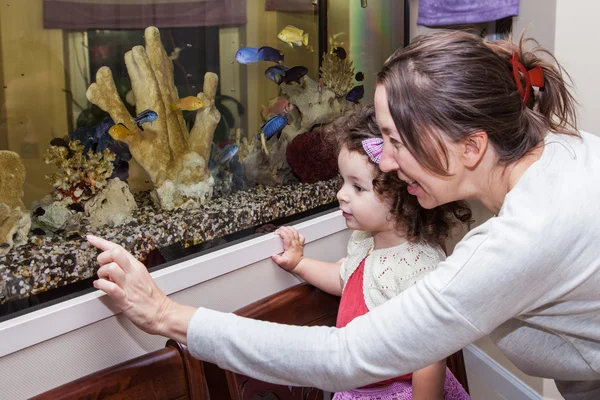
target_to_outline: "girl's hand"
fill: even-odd
[[[98,280],[94,281],[94,287],[106,293],[125,316],[129,319],[139,328],[150,334],[163,334],[164,329],[163,322],[164,317],[173,302],[160,290],[144,265],[118,244],[90,235],[85,239],[92,245],[104,251],[97,258],[98,263],[101,267],[98,271]]]
[[[305,243],[305,239],[303,235],[299,234],[294,228],[288,227],[280,227],[274,232],[281,237],[283,243],[284,253],[273,255],[272,260],[286,270],[292,272],[304,257],[303,252],[303,247]]]

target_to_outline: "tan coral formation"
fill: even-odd
[[[30,215],[25,206],[22,200],[23,194],[23,185],[25,181],[26,170],[18,154],[10,151],[0,150],[0,255],[6,255],[11,248],[20,246],[26,243],[31,223]]]
[[[125,61],[131,82],[137,113],[150,109],[158,113],[158,118],[150,124],[145,124],[143,133],[137,126],[118,95],[110,69],[106,67],[99,68],[95,81],[86,92],[87,99],[107,112],[116,123],[122,123],[132,132],[131,136],[123,140],[128,144],[133,157],[149,175],[155,187],[154,198],[162,209],[171,209],[192,203],[203,203],[212,196],[214,181],[207,167],[213,135],[221,116],[214,103],[219,77],[213,73],[205,73],[203,92],[196,95],[210,105],[197,111],[195,122],[190,133],[180,112],[172,110],[171,105],[177,102],[179,97],[174,84],[173,63],[168,57],[161,42],[159,30],[155,27],[148,27],[145,31],[145,46],[136,46],[125,54]]]

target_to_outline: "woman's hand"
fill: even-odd
[[[273,261],[286,270],[292,272],[304,258],[303,251],[303,247],[305,243],[305,239],[303,235],[299,234],[294,228],[284,226],[278,229],[274,232],[282,238],[284,251],[282,254],[277,254],[272,256]]]
[[[144,265],[118,244],[90,235],[86,237],[90,244],[104,251],[96,258],[101,268],[97,271],[99,279],[94,282],[94,287],[106,293],[127,318],[131,320],[137,327],[150,334],[166,334],[166,328],[164,322],[165,316],[174,303],[160,290]]]

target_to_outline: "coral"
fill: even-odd
[[[282,136],[279,140],[273,136],[267,143],[270,152],[270,156],[266,156],[258,144],[253,152],[243,159],[244,172],[245,181],[255,184],[267,186],[272,186],[278,184],[288,184],[297,183],[297,179],[293,175],[289,166],[286,160],[286,149],[289,142]]]
[[[248,142],[247,138],[240,139],[241,133],[241,129],[236,129],[236,143],[238,150],[236,154],[226,161],[222,160],[223,156],[223,152],[227,147],[221,149],[213,144],[211,154],[211,160],[209,163],[211,173],[215,182],[214,189],[214,196],[221,197],[240,190],[246,189],[244,181],[244,169],[240,159],[240,150],[244,149],[245,155],[248,155]]]
[[[125,182],[129,176],[129,162],[132,156],[128,148],[127,144],[114,139],[109,135],[108,130],[115,123],[112,119],[107,117],[94,126],[88,127],[80,127],[73,131],[69,136],[70,140],[79,140],[84,147],[84,154],[87,154],[90,149],[95,152],[101,152],[107,148],[117,156],[113,163],[114,169],[110,178],[118,178]]]
[[[353,86],[354,71],[353,62],[348,59],[341,59],[335,54],[328,53],[324,55],[320,70],[324,85],[333,91],[337,97],[343,97]]]
[[[353,103],[349,102],[344,98],[339,98],[327,87],[323,87],[319,92],[317,83],[305,75],[299,84],[281,84],[279,96],[285,96],[294,107],[287,115],[290,124],[284,128],[280,139],[271,138],[267,143],[271,156],[267,157],[261,150],[260,143],[256,143],[254,136],[248,140],[254,145],[249,154],[242,153],[242,147],[239,152],[240,158],[244,165],[244,172],[246,180],[251,183],[261,184],[267,186],[277,184],[293,183],[297,181],[287,161],[287,147],[296,137],[321,125],[328,124],[347,111],[358,107]]]
[[[30,216],[22,200],[23,194],[23,186],[26,174],[25,168],[18,154],[10,151],[0,150],[0,255],[7,254],[11,248],[21,246],[27,242],[27,237],[31,224]]]
[[[19,208],[26,210],[24,203],[22,202],[23,192],[23,185],[25,181],[26,173],[25,168],[18,154],[11,151],[0,150],[0,201],[5,204],[11,209]]]
[[[250,138],[241,138],[238,145],[239,147],[238,153],[237,153],[239,161],[242,162],[250,154],[258,150],[260,151],[260,142],[256,139],[254,135]]]
[[[288,126],[283,130],[282,137],[286,137],[290,143],[297,135],[313,129],[315,126],[327,124],[331,122],[349,109],[356,107],[354,103],[349,102],[344,98],[338,98],[330,88],[324,86],[319,93],[317,83],[305,75],[302,79],[301,84],[297,84],[281,85],[281,94],[287,98],[294,107],[287,115],[290,122]]]
[[[318,181],[323,181],[331,179],[336,176],[338,172],[337,163],[337,156],[332,147],[323,139],[324,131],[310,131],[299,135],[293,140],[287,148],[287,161],[293,172],[299,179],[303,183],[314,183]]]
[[[78,141],[70,141],[69,148],[51,145],[46,152],[43,160],[48,164],[54,164],[60,170],[46,177],[54,188],[54,199],[59,200],[65,199],[69,202],[77,203],[83,200],[87,200],[104,187],[112,174],[115,155],[106,149],[101,153],[95,153],[90,150],[86,156],[83,152],[84,146]]]
[[[189,133],[181,112],[172,110],[171,104],[176,103],[179,97],[174,84],[173,64],[167,55],[161,43],[159,30],[155,27],[149,27],[144,31],[145,46],[136,46],[125,54],[125,61],[131,82],[137,113],[149,109],[158,113],[158,117],[151,125],[145,124],[143,133],[139,128],[118,95],[110,69],[106,66],[99,69],[96,76],[96,82],[89,86],[86,95],[88,100],[106,111],[116,123],[123,123],[131,132],[131,136],[120,139],[128,144],[133,157],[149,175],[155,187],[153,198],[162,209],[171,209],[182,206],[203,203],[212,196],[214,181],[207,166],[214,133],[221,116],[214,103],[219,78],[213,73],[205,73],[203,92],[196,95],[210,105],[198,110],[193,128]]]
[[[131,220],[133,212],[137,207],[135,200],[129,189],[128,185],[117,178],[110,180],[107,186],[100,192],[88,201],[84,205],[87,223],[93,228],[97,228],[104,225],[117,226]]]

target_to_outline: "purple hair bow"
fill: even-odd
[[[383,140],[380,138],[370,138],[362,140],[362,145],[368,156],[374,163],[378,164],[380,163],[383,146]]]

